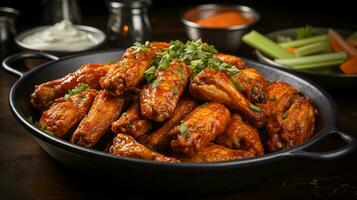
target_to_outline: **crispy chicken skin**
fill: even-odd
[[[47,131],[51,133],[57,137],[62,137],[67,134],[69,130],[81,120],[87,113],[91,106],[94,99],[98,92],[93,89],[89,89],[72,96],[67,99],[63,98],[56,99],[54,104],[48,110],[43,113],[40,119],[39,124],[40,127],[44,127]]]
[[[301,144],[307,140],[313,133],[315,126],[316,111],[312,106],[310,101],[306,98],[300,96],[297,90],[292,87],[288,84],[283,82],[278,82],[270,84],[266,89],[267,99],[262,107],[267,116],[266,128],[269,136],[268,145],[270,151],[275,151],[291,147],[295,145]]]
[[[237,150],[241,150],[250,152],[249,154],[256,156],[264,155],[264,149],[257,129],[253,127],[243,120],[241,116],[237,114],[233,114],[231,119],[228,124],[225,132],[217,137],[217,143],[228,148]]]
[[[241,91],[251,102],[256,103],[260,103],[264,102],[266,96],[264,90],[265,87],[267,82],[266,78],[259,72],[253,68],[244,68],[246,69],[241,69],[239,73],[234,76],[234,78],[237,82],[239,84],[242,86],[242,91]]]
[[[182,120],[184,116],[191,112],[197,105],[197,103],[194,99],[187,97],[183,97],[178,103],[173,114],[159,129],[154,132],[150,134],[144,135],[143,136],[139,138],[139,143],[140,142],[148,146],[150,146],[156,149],[164,149],[169,146],[172,135],[169,134],[171,129],[176,125]]]
[[[220,53],[218,53],[213,55],[213,58],[219,59],[221,61],[235,66],[239,69],[243,69],[247,67],[246,63],[240,58],[232,55]]]
[[[111,66],[110,64],[86,64],[76,71],[65,76],[59,79],[40,84],[41,85],[36,85],[35,90],[31,96],[31,103],[37,108],[42,111],[47,110],[49,107],[53,103],[55,99],[64,96],[68,91],[68,90],[72,89],[79,84],[82,83],[88,84],[90,88],[96,89],[100,89],[99,80],[102,77],[106,74],[108,70]]]
[[[113,145],[110,147],[109,152],[117,156],[122,156],[141,159],[157,161],[162,162],[170,162],[175,163],[180,162],[179,160],[175,158],[167,157],[159,153],[153,151],[147,147],[137,142],[136,142],[134,138],[128,135],[122,134],[119,133],[114,139],[113,141]]]
[[[179,100],[190,78],[191,68],[187,66],[184,62],[174,61],[170,63],[168,68],[158,72],[156,79],[150,84],[145,85],[143,90],[140,96],[141,108],[142,115],[147,118],[151,119],[155,121],[161,122],[167,119],[172,115]]]
[[[123,97],[117,97],[110,95],[106,90],[101,90],[94,100],[93,104],[85,118],[81,121],[78,127],[72,135],[71,142],[89,148],[94,146],[98,142],[102,135],[106,133],[110,128],[111,123],[116,120],[119,116],[121,112],[124,102]]]
[[[130,135],[135,138],[136,138],[144,134],[151,129],[151,123],[149,120],[145,119],[141,116],[139,98],[134,96],[132,104],[129,107],[127,111],[123,113],[121,117],[116,121],[112,123],[112,131],[115,133],[124,133]]]
[[[171,135],[175,135],[176,139],[171,142],[172,149],[176,152],[185,154],[189,156],[193,154],[213,141],[219,134],[223,133],[230,118],[230,113],[228,109],[223,105],[218,103],[207,103],[195,108],[192,112],[185,116],[180,125],[175,126],[169,133]]]
[[[127,50],[121,59],[114,65],[110,69],[105,77],[100,80],[100,84],[103,88],[107,90],[113,95],[117,96],[121,95],[124,91],[132,90],[141,83],[144,78],[144,74],[145,70],[149,68],[152,64],[154,60],[156,53],[160,52],[168,48],[168,44],[164,42],[152,42],[146,51],[141,50],[137,52],[132,48],[127,49]]]
[[[195,77],[192,81],[189,90],[190,94],[195,98],[209,101],[221,103],[238,110],[244,114],[247,118],[259,127],[264,123],[264,115],[262,112],[251,110],[251,103],[243,94],[239,92],[235,86],[225,73],[211,68],[209,68],[202,71],[198,74]]]
[[[185,158],[185,161],[190,162],[200,163],[205,162],[216,162],[234,160],[247,158],[254,157],[254,153],[250,152],[251,151],[240,150],[236,150],[230,149],[220,145],[215,144],[211,144],[205,147],[204,147],[190,157],[189,158]]]

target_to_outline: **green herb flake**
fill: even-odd
[[[159,86],[160,82],[165,80],[165,78],[164,77],[161,77],[157,78],[157,79],[153,81],[152,86],[153,89],[155,89]]]
[[[139,42],[135,42],[133,46],[130,48],[134,49],[134,52],[137,53],[141,51],[142,52],[148,51],[149,49],[150,43],[151,42],[147,41],[143,44]]]
[[[233,66],[229,66],[231,67],[227,67],[226,69],[230,74],[234,76],[238,74],[240,71],[237,67]]]
[[[247,77],[245,77],[244,80],[247,84],[248,83],[250,82],[250,79]]]
[[[272,96],[271,96],[267,99],[270,101],[277,101],[277,97],[274,95]]]
[[[186,138],[188,137],[188,132],[187,127],[182,121],[178,128],[181,134]]]
[[[144,72],[144,76],[145,78],[149,83],[156,78],[157,74],[156,70],[154,66],[153,66],[149,68]]]
[[[27,118],[30,123],[33,124],[33,119],[31,115],[29,115],[28,118]]]
[[[120,117],[121,118],[127,115],[127,112],[123,112]]]
[[[149,145],[145,145],[146,147],[155,152],[158,152],[155,148]]]
[[[249,104],[249,108],[254,111],[259,112],[261,111],[261,108],[260,107],[253,104]]]
[[[109,64],[113,64],[117,63],[117,61],[113,59],[110,60],[106,63]]]
[[[89,89],[89,85],[88,84],[84,84],[82,83],[78,85],[74,88],[68,91],[68,92],[64,97],[66,100],[72,96],[84,91],[87,91],[85,90]]]
[[[172,93],[175,94],[179,93],[178,92],[178,88],[176,87],[172,89]]]
[[[281,117],[283,120],[286,119],[287,115],[286,111],[285,113],[284,111],[281,115]]]
[[[235,86],[238,90],[238,91],[242,91],[243,89],[242,85],[238,83],[236,79],[232,76],[230,76],[230,79]]]

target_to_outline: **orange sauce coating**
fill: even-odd
[[[198,21],[195,22],[204,27],[215,28],[221,28],[239,25],[247,24],[251,23],[252,20],[246,17],[242,14],[240,12],[230,11],[224,11],[226,12],[221,12],[213,15],[209,17],[197,20]]]

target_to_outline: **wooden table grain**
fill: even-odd
[[[171,195],[147,194],[136,191],[124,191],[114,185],[108,185],[102,182],[95,182],[89,177],[85,178],[74,174],[45,153],[30,134],[16,122],[8,107],[8,96],[10,88],[17,79],[7,75],[4,71],[0,71],[0,199],[223,199],[248,199],[252,200],[285,199],[357,199],[357,151],[345,158],[330,162],[315,162],[299,161],[295,171],[278,180],[272,178],[270,182],[263,185],[233,192],[203,196],[187,196],[175,197]],[[357,96],[356,88],[347,90],[332,90],[328,91],[336,102],[339,112],[337,125],[339,129],[357,138]],[[152,24],[154,37],[156,40],[187,39],[179,19],[179,14],[185,8],[178,8],[174,11],[163,9],[157,9],[150,17]],[[287,17],[295,13],[281,13],[272,15],[263,12],[263,19],[256,28],[261,31],[265,32],[283,28],[307,24],[294,18],[287,19]],[[327,26],[332,23],[338,24],[344,28],[356,29],[356,25],[330,18],[326,16],[323,21],[320,17],[311,17],[309,24],[315,25],[319,24]],[[106,16],[92,16],[84,19],[84,24],[90,25],[105,29]],[[253,58],[250,49],[246,48],[238,54]]]

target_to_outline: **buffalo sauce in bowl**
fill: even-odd
[[[246,16],[242,13],[238,11],[227,10],[229,11],[224,11],[216,13],[210,16],[204,18],[198,19],[198,20],[194,22],[198,24],[202,27],[213,28],[223,28],[248,24],[252,23],[253,21],[252,19]]]

